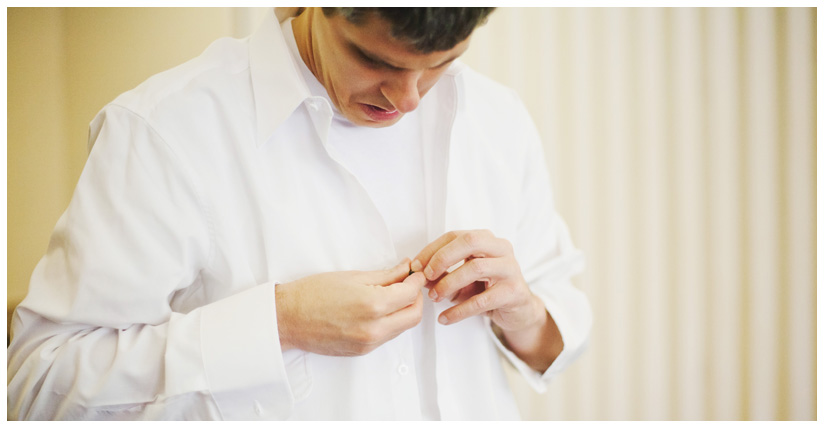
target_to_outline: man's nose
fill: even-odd
[[[407,72],[396,77],[382,86],[382,93],[393,106],[396,109],[402,113],[407,113],[416,109],[420,101],[420,94],[418,89],[418,85],[420,78],[420,73],[412,72]]]

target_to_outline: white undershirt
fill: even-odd
[[[425,196],[424,191],[424,174],[420,118],[417,110],[406,114],[393,126],[382,128],[372,128],[354,125],[342,115],[331,101],[326,90],[301,59],[292,30],[291,19],[282,22],[282,30],[293,57],[305,80],[312,95],[327,98],[334,113],[327,140],[339,156],[339,160],[363,185],[382,216],[390,232],[399,259],[406,257],[413,258],[427,243]],[[435,319],[432,304],[425,295],[424,312],[421,323],[407,332],[411,337],[422,417],[426,420],[439,420],[439,413],[436,400],[434,327]]]

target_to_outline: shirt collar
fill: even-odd
[[[304,100],[311,96],[310,92],[291,58],[279,24],[273,11],[267,16],[256,31],[250,36],[249,50],[250,73],[255,105],[257,126],[256,147],[266,142],[275,131],[295,110]]]
[[[255,105],[257,126],[256,147],[263,145],[281,124],[306,100],[313,97],[297,65],[293,60],[279,22],[273,12],[266,17],[256,31],[250,36],[249,49],[250,72]],[[441,81],[452,80],[463,71],[466,66],[456,59],[442,77]],[[317,131],[325,139],[325,131],[332,116],[331,104],[329,104],[329,117]],[[320,124],[315,121],[317,129]]]

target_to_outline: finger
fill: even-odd
[[[429,262],[432,256],[443,246],[457,238],[463,231],[451,231],[444,234],[423,248],[413,260],[411,266],[411,270],[415,272],[420,272]]]
[[[487,282],[478,281],[472,283],[452,294],[449,294],[445,296],[443,295],[439,297],[439,301],[447,300],[454,304],[460,303],[472,296],[480,293],[487,289]]]
[[[404,279],[402,283],[406,283],[411,284],[418,288],[425,287],[428,282],[426,278],[423,273],[414,273],[408,276]]]
[[[417,325],[422,320],[423,298],[419,290],[416,298],[411,304],[392,313],[371,322],[362,328],[357,341],[366,347],[361,348],[359,354],[366,353],[396,337],[405,331]]]
[[[410,259],[406,258],[403,261],[394,267],[385,270],[365,271],[360,273],[360,280],[368,285],[376,285],[385,286],[403,281],[409,274]]]
[[[393,338],[399,334],[417,325],[421,321],[423,305],[423,296],[418,288],[416,296],[412,303],[386,316],[382,321],[386,330],[392,334],[387,340]]]
[[[388,315],[412,304],[421,296],[421,289],[426,283],[426,279],[422,273],[415,273],[406,278],[401,282],[392,284],[388,286],[381,288],[379,297],[382,301],[380,304],[380,314],[384,315]]]
[[[452,272],[446,275],[439,280],[429,292],[428,296],[437,302],[449,297],[453,297],[458,291],[475,282],[487,282],[508,277],[513,273],[511,258],[500,257],[502,258],[475,258],[471,259]]]
[[[482,282],[474,282],[474,283],[458,291],[455,295],[446,297],[453,303],[457,304],[461,303],[473,296],[481,293],[485,291],[487,287],[486,283]]]
[[[507,288],[497,287],[492,287],[479,294],[472,296],[463,302],[442,312],[438,319],[439,323],[446,325],[452,324],[477,315],[504,307],[510,300],[509,294]]]
[[[495,237],[490,231],[484,230],[463,232],[458,237],[439,248],[432,256],[423,271],[426,277],[431,281],[438,278],[454,265],[471,257],[481,258],[490,257],[500,257],[512,254],[512,247],[507,240]]]

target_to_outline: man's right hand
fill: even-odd
[[[278,328],[282,350],[297,349],[324,355],[343,356],[363,355],[418,324],[422,318],[423,299],[421,288],[428,282],[422,273],[409,274],[410,261],[406,260],[397,266],[384,271],[350,271],[318,274],[275,286],[275,296]]]

